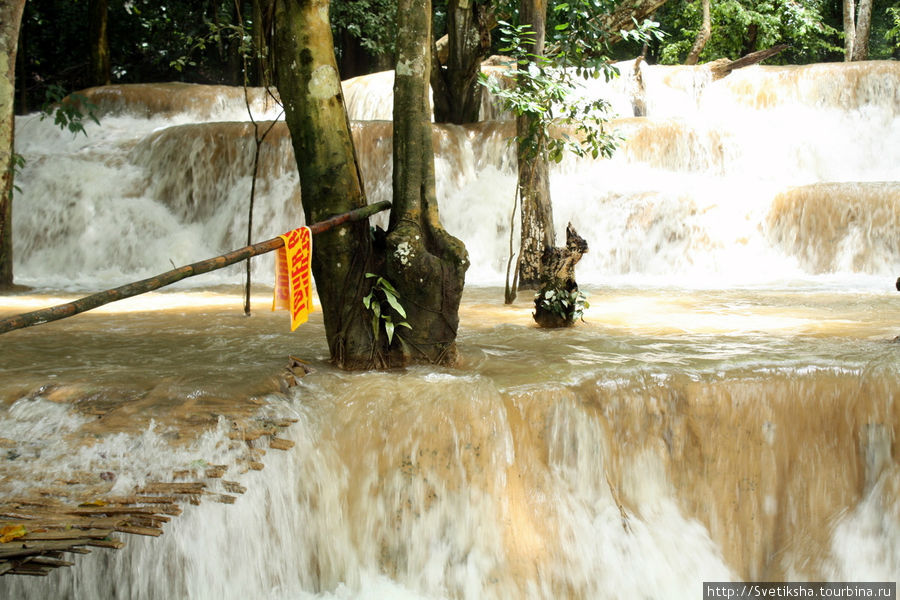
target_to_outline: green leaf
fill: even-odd
[[[379,340],[379,317],[373,313],[372,320],[372,326],[373,336],[375,340]]]
[[[389,317],[387,317],[384,322],[389,344],[392,342],[395,326]]]
[[[397,298],[399,295],[395,288],[385,279],[383,277],[379,277],[375,285],[380,288],[387,293],[393,294]]]
[[[385,296],[387,300],[390,305],[401,317],[406,318],[406,313],[403,307],[398,300],[398,298],[394,294],[388,293],[385,289]]]

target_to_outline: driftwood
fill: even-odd
[[[791,46],[788,44],[780,44],[770,48],[750,53],[738,59],[734,60],[723,58],[705,64],[711,71],[714,79],[721,79],[728,75],[734,70],[756,64],[777,54]]]
[[[67,303],[44,309],[0,319],[0,334],[73,316],[109,303],[152,291],[184,279],[223,268],[254,256],[264,254],[284,246],[281,236],[266,241],[244,247],[222,255],[165,272],[153,277],[101,292]],[[390,208],[390,201],[382,201],[308,226],[313,234],[320,233],[347,222],[358,221]]]

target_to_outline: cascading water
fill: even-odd
[[[337,372],[328,365],[320,313],[291,335],[282,316],[258,310],[246,320],[231,286],[242,280],[238,267],[183,283],[180,291],[133,299],[108,309],[3,336],[0,429],[7,456],[0,480],[0,498],[25,496],[82,472],[115,473],[115,493],[201,460],[229,464],[228,476],[248,488],[235,504],[188,506],[159,539],[131,539],[122,551],[98,551],[41,580],[0,576],[0,596],[14,598],[698,598],[702,582],[741,579],[894,581],[900,573],[899,346],[887,341],[899,333],[900,304],[891,288],[900,266],[900,64],[877,63],[745,68],[715,82],[704,68],[642,66],[644,117],[630,117],[637,84],[629,63],[620,65],[623,78],[585,93],[606,94],[621,117],[613,123],[624,141],[611,161],[565,160],[550,176],[558,235],[570,220],[590,245],[577,274],[592,303],[583,325],[561,332],[533,328],[527,297],[510,308],[501,304],[515,176],[510,123],[488,121],[466,127],[434,125],[441,221],[468,246],[472,265],[461,313],[459,368],[359,374]],[[244,245],[254,132],[241,90],[176,85],[112,87],[94,91],[103,123],[74,138],[31,115],[17,119],[17,150],[27,159],[14,209],[17,281],[46,291],[0,300],[4,315],[53,303],[47,295],[116,285]],[[390,73],[344,82],[369,201],[390,199],[390,122]],[[303,222],[288,131],[278,123],[264,142],[253,237],[270,238]],[[243,472],[225,423],[237,407],[297,418],[288,435],[297,445],[287,453],[267,452],[265,470]],[[308,360],[315,370],[286,394],[267,384],[289,352]],[[258,118],[276,119],[278,109],[257,91],[250,100]],[[256,259],[255,280],[271,282],[271,262]]]

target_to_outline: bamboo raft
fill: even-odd
[[[222,478],[230,468],[226,465],[205,465],[201,468],[172,472],[170,481],[152,481],[136,488],[131,495],[118,497],[106,494],[93,494],[84,480],[60,481],[58,487],[39,489],[30,497],[0,502],[0,575],[46,576],[55,568],[75,565],[69,554],[85,554],[96,548],[118,550],[125,546],[125,535],[161,536],[165,524],[182,513],[182,505],[188,503],[196,505],[205,500],[231,504],[247,489],[239,483]],[[293,447],[295,442],[278,436],[281,431],[293,423],[294,419],[285,418],[276,420],[260,419],[233,422],[229,438],[245,450],[235,466],[241,472],[263,469],[264,448],[256,447],[256,440],[268,438],[268,448],[285,451]],[[105,479],[100,472],[98,479]]]

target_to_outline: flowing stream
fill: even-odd
[[[900,295],[893,289],[900,267],[900,63],[871,62],[790,67],[748,67],[714,82],[704,68],[642,66],[640,91],[630,63],[621,64],[622,78],[583,92],[605,95],[619,115],[611,124],[623,139],[614,158],[600,161],[566,159],[550,175],[558,239],[570,220],[591,247],[576,271],[590,302],[584,322],[569,330],[542,330],[533,325],[528,292],[510,307],[501,303],[516,171],[508,122],[490,119],[468,127],[434,125],[440,214],[447,229],[466,243],[472,263],[461,310],[459,367],[364,373],[339,372],[328,364],[321,312],[292,334],[285,313],[269,311],[273,267],[270,256],[254,259],[253,317],[242,316],[240,265],[76,317],[0,336],[0,499],[50,493],[74,479],[95,481],[103,493],[127,493],[136,486],[197,464],[226,464],[229,478],[248,488],[234,503],[187,506],[158,539],[129,536],[124,550],[97,550],[44,578],[0,577],[1,598],[699,598],[704,580],[896,581],[900,572],[900,343]],[[254,130],[240,89],[170,84],[108,87],[92,91],[102,121],[75,138],[33,115],[17,118],[16,148],[26,159],[14,205],[16,278],[26,289],[0,299],[1,317],[152,275],[245,245]],[[369,201],[390,199],[390,72],[344,82]],[[264,141],[253,238],[268,239],[302,223],[299,188],[287,129],[279,122]],[[261,414],[297,420],[284,433],[296,446],[264,454],[265,470],[248,470],[228,432],[232,420]],[[305,360],[313,371],[288,390],[278,384],[289,354]],[[257,90],[250,101],[258,119],[276,119],[280,111]],[[637,95],[648,116],[631,117]]]

